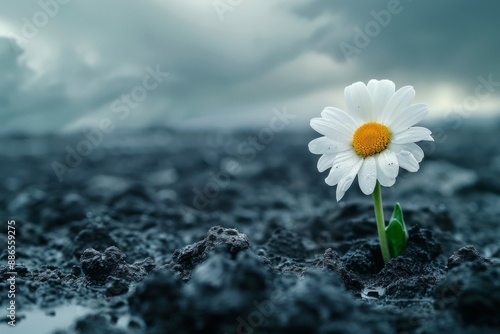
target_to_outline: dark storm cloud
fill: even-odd
[[[259,28],[253,27],[253,16],[259,14],[258,8],[239,8],[232,13],[234,20],[220,21],[210,2],[200,7],[200,2],[190,1],[182,3],[111,1],[99,3],[98,10],[92,1],[80,2],[74,1],[66,5],[60,4],[56,15],[43,27],[37,27],[34,17],[41,9],[37,4],[11,4],[0,13],[10,24],[3,30],[11,35],[24,37],[28,20],[38,30],[35,37],[16,41],[25,54],[18,54],[17,63],[32,70],[31,84],[24,97],[38,108],[15,108],[6,112],[10,119],[3,126],[4,131],[25,127],[23,117],[42,118],[42,114],[51,117],[51,123],[39,124],[37,130],[44,131],[45,127],[57,129],[69,124],[99,118],[110,112],[112,102],[124,94],[128,94],[142,79],[145,74],[144,68],[157,66],[170,73],[170,79],[149,94],[147,99],[137,108],[140,118],[130,118],[129,123],[145,123],[158,122],[166,124],[173,120],[220,112],[237,112],[270,99],[286,98],[288,89],[277,89],[273,95],[270,91],[275,82],[266,83],[263,79],[268,73],[299,56],[303,51],[308,31],[300,32],[304,27],[292,25],[294,18],[285,11],[271,19],[269,12]],[[40,90],[52,89],[59,92],[60,104],[47,103],[53,100],[46,94],[40,99]],[[42,3],[57,3],[56,0],[42,0]],[[293,81],[282,85],[293,88]],[[38,49],[50,49],[43,53],[39,54]],[[298,82],[299,87],[308,89]],[[280,23],[281,28],[273,26]]]
[[[94,124],[103,118],[113,114],[113,103],[132,93],[148,73],[146,68],[158,68],[170,74],[135,107],[122,126],[145,126],[149,124],[174,125],[201,117],[208,117],[209,121],[202,124],[229,124],[230,117],[244,124],[259,123],[272,108],[286,106],[305,119],[318,113],[322,106],[334,103],[341,97],[344,86],[358,80],[365,81],[373,77],[395,79],[398,84],[414,84],[423,99],[436,100],[436,108],[446,108],[450,99],[440,100],[433,96],[433,83],[444,89],[469,91],[476,85],[478,75],[499,77],[499,64],[496,60],[500,46],[496,34],[500,26],[496,17],[500,4],[480,2],[472,4],[467,1],[401,1],[402,10],[348,62],[340,47],[342,42],[353,44],[355,26],[364,29],[366,23],[375,20],[370,12],[387,9],[389,1],[279,1],[242,1],[221,15],[214,8],[215,1],[192,0],[179,2],[152,1],[144,2],[110,0],[105,2],[68,0],[40,0],[0,4],[0,120],[0,132],[22,131],[35,132],[56,131]]]
[[[391,15],[390,22],[385,27],[381,25],[380,32],[373,38],[369,37],[370,43],[351,58],[360,64],[360,72],[367,76],[382,76],[386,73],[399,71],[403,73],[427,80],[442,79],[452,80],[458,84],[471,87],[476,85],[476,76],[491,73],[500,75],[500,63],[498,57],[500,50],[500,38],[496,35],[500,28],[500,21],[497,16],[500,11],[500,2],[471,2],[466,0],[428,1],[413,1],[409,0],[393,1],[331,1],[313,0],[307,4],[295,7],[294,11],[297,15],[313,19],[327,14],[340,16],[345,24],[343,40],[330,40],[330,43],[324,43],[331,35],[330,30],[323,27],[314,38],[312,42],[317,49],[340,61],[345,61],[346,58],[339,45],[342,41],[354,45],[355,26],[366,32],[366,25],[371,21],[377,22],[372,12],[387,11],[389,4],[397,4],[400,13]]]

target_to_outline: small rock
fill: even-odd
[[[225,246],[228,252],[233,256],[234,256],[241,251],[250,247],[250,242],[247,236],[236,229],[226,228],[219,226],[214,226],[209,229],[206,238],[194,244],[186,246],[181,249],[177,249],[172,256],[173,263],[174,261],[173,269],[181,273],[185,279],[189,278],[192,270],[199,264],[206,260],[209,254],[218,246]]]
[[[468,262],[476,262],[487,263],[491,262],[491,261],[481,256],[475,247],[471,245],[469,245],[459,249],[448,258],[447,265],[448,270],[452,269],[459,266],[463,263]]]
[[[113,246],[106,249],[103,253],[99,252],[92,248],[86,249],[83,253],[80,259],[82,270],[86,278],[91,282],[97,284],[103,284],[111,276],[128,281],[137,281],[142,279],[147,275],[151,261],[144,261],[132,264],[128,264],[125,260],[126,255],[117,248]]]

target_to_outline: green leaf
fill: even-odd
[[[406,246],[408,238],[408,235],[404,221],[403,216],[402,210],[399,204],[400,203],[396,203],[391,219],[388,225],[385,230],[387,238],[389,249],[392,257],[396,257],[400,255],[404,250]]]
[[[396,203],[395,205],[391,219],[391,220],[395,219],[399,220],[402,224],[405,232],[405,234],[407,234],[403,216],[403,213],[401,207],[399,203]]]

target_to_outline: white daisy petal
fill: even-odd
[[[419,165],[417,161],[413,155],[408,151],[403,150],[397,154],[398,159],[400,167],[405,169],[410,172],[415,172],[419,170]]]
[[[377,179],[382,186],[386,187],[390,187],[394,185],[396,181],[396,179],[395,178],[391,178],[385,175],[381,170],[378,164],[377,165]]]
[[[385,150],[377,156],[378,174],[382,173],[390,179],[395,179],[399,172],[399,166],[398,159],[395,153],[389,150]]]
[[[410,128],[401,132],[394,134],[391,139],[391,142],[397,144],[403,144],[412,143],[424,140],[433,140],[431,136],[430,138],[431,132],[429,129],[422,127],[410,127]]]
[[[349,114],[358,122],[365,122],[372,121],[373,113],[373,105],[372,98],[365,84],[361,82],[357,82],[347,87],[346,87],[344,92],[345,100]]]
[[[422,141],[430,141],[434,142],[434,139],[431,135],[430,133],[426,138],[422,139]]]
[[[364,160],[351,150],[348,151],[342,152],[336,155],[335,159],[334,159],[332,167],[329,174],[325,180],[328,185],[333,186],[335,185],[346,175],[359,163]]]
[[[342,126],[337,126],[337,124],[327,119],[323,118],[313,118],[310,122],[311,127],[316,131],[321,134],[334,140],[344,142],[349,142],[352,138],[352,132],[348,130]]]
[[[388,80],[380,80],[382,81],[374,80],[370,80],[367,87],[372,97],[373,103],[373,109],[374,113],[381,113],[384,109],[387,103],[392,96],[395,92],[395,85],[392,81]]]
[[[321,135],[331,137],[329,138],[334,138],[336,133],[335,130],[331,124],[324,124],[324,119],[322,118],[312,118],[310,122],[310,126],[316,131],[321,134]]]
[[[336,200],[339,201],[342,199],[346,192],[352,184],[360,168],[363,163],[363,159],[360,158],[360,159],[350,170],[339,182],[337,186],[336,193]]]
[[[373,79],[368,82],[367,87],[368,90],[373,99],[374,96],[380,82],[379,80]]]
[[[396,153],[398,153],[403,150],[408,151],[414,156],[419,164],[422,160],[424,156],[424,152],[423,151],[417,144],[413,143],[409,143],[407,144],[401,144],[403,145],[397,144],[391,144],[390,146],[390,150]]]
[[[383,111],[377,119],[384,124],[388,124],[395,116],[401,113],[404,109],[408,107],[415,96],[415,91],[413,87],[409,86],[404,86],[394,93],[389,100],[386,105]]]
[[[355,131],[359,127],[360,123],[356,122],[353,117],[343,110],[333,107],[327,107],[322,111],[321,116],[324,118],[332,121],[336,124],[344,127],[351,132]]]
[[[369,195],[373,193],[377,179],[377,166],[375,158],[372,156],[364,159],[363,165],[361,167],[359,171],[358,177],[358,181],[360,188],[365,195]]]
[[[352,147],[348,143],[342,142],[337,141],[327,137],[320,137],[311,141],[308,146],[311,153],[316,154],[335,154],[346,150]]]
[[[401,113],[397,114],[393,120],[387,124],[391,129],[395,133],[397,133],[407,129],[421,121],[429,112],[428,106],[425,104],[413,104],[402,111]]]
[[[335,154],[325,154],[320,157],[318,161],[317,166],[319,172],[323,172],[329,168],[330,168],[333,166],[333,162],[336,156]]]

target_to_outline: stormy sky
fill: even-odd
[[[259,126],[268,122],[277,108],[295,115],[294,126],[307,126],[309,118],[317,116],[325,105],[343,106],[343,88],[353,82],[387,78],[392,79],[398,86],[413,85],[417,92],[416,101],[428,103],[434,118],[439,119],[454,111],[468,115],[500,114],[500,19],[500,2],[469,0],[426,1],[232,0],[133,1],[129,0],[29,0],[23,1],[1,1],[0,6],[0,133],[24,132],[29,133],[65,132],[96,125],[104,118],[116,118],[123,127],[143,127],[154,125],[181,127],[218,127]]]

